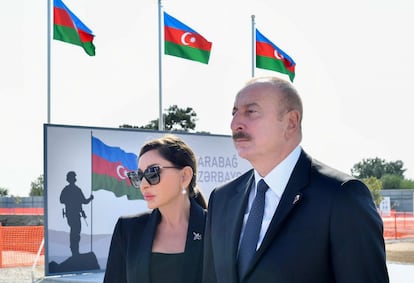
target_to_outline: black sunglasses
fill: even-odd
[[[174,166],[165,166],[155,165],[149,167],[143,171],[140,169],[136,170],[138,171],[133,171],[127,172],[127,175],[131,183],[134,187],[139,189],[142,179],[145,178],[148,182],[151,185],[155,185],[159,183],[160,181],[160,175],[161,169],[175,168],[176,169],[182,169],[182,167]]]

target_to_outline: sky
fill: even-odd
[[[271,0],[208,0],[166,0],[161,3],[163,10],[198,32],[213,44],[209,65],[161,54],[162,69],[159,77],[158,24],[158,1],[70,0],[63,1],[95,34],[96,56],[90,57],[78,46],[52,40],[50,51],[50,121],[48,121],[47,0],[15,0],[0,2],[0,23],[2,35],[0,58],[0,187],[8,189],[11,196],[28,196],[31,182],[43,173],[43,125],[47,123],[65,125],[118,128],[122,124],[143,125],[158,117],[160,85],[162,92],[162,109],[177,105],[182,108],[191,107],[197,114],[196,131],[207,131],[213,134],[230,135],[231,111],[236,93],[252,75],[252,15],[254,15],[256,28],[297,62],[294,84],[303,99],[304,108],[302,148],[315,158],[346,173],[357,163],[367,158],[380,157],[388,162],[403,160],[406,178],[414,179],[414,155],[411,147],[414,143],[412,105],[414,90],[412,79],[414,60],[414,42],[412,34],[414,2],[410,0],[358,0],[340,1],[318,0],[277,1]],[[274,75],[288,80],[287,76],[271,71],[253,68],[255,76]]]

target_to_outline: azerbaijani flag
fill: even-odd
[[[133,153],[128,153],[119,147],[113,147],[107,145],[97,138],[92,136],[92,191],[101,190],[105,190],[113,192],[117,198],[126,195],[129,200],[138,199],[143,199],[142,195],[139,190],[133,187],[126,174],[129,171],[133,171],[137,170],[137,156]]]
[[[164,50],[165,54],[179,57],[203,63],[208,64],[209,59],[212,46],[212,43],[208,41],[198,33],[194,30],[184,24],[173,17],[164,12]]]
[[[53,20],[54,24],[53,39],[58,40],[83,47],[87,54],[91,56],[95,56],[95,47],[92,41],[93,41],[94,36],[91,30],[78,18],[71,12],[61,0],[54,0],[54,16]]]
[[[285,74],[289,76],[291,82],[293,82],[295,75],[295,66],[296,64],[293,59],[278,47],[264,36],[256,29],[256,67],[275,71]]]

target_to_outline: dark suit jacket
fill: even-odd
[[[294,169],[262,243],[255,256],[250,267],[245,276],[239,280],[237,272],[237,257],[239,237],[249,190],[254,179],[254,174],[252,170],[213,191],[210,196],[205,236],[203,283],[233,283],[237,282],[256,283],[272,282],[283,283],[325,283],[330,282],[351,283],[366,283],[371,282],[380,283],[389,281],[386,264],[382,221],[373,202],[370,192],[363,183],[353,178],[312,159],[303,150]]]
[[[121,217],[116,224],[112,238],[104,279],[104,283],[118,283],[129,282],[150,283],[150,262],[152,250],[152,245],[157,226],[160,220],[160,212],[156,209],[150,212],[128,217]],[[178,272],[182,274],[182,280],[179,282],[189,283],[201,282],[203,250],[204,227],[205,223],[206,211],[193,200],[191,200],[190,216],[186,244],[184,253],[185,263]],[[194,233],[201,233],[201,239],[194,237]]]

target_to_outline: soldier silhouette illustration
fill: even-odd
[[[81,228],[81,216],[86,220],[86,215],[82,207],[83,204],[88,204],[93,198],[92,193],[89,198],[85,198],[85,197],[81,189],[75,184],[76,180],[76,173],[73,171],[69,171],[67,174],[66,179],[69,184],[65,186],[61,193],[60,198],[60,202],[65,205],[65,207],[62,212],[63,212],[63,217],[66,217],[68,224],[70,228],[70,248],[73,256],[79,256],[79,247]]]

